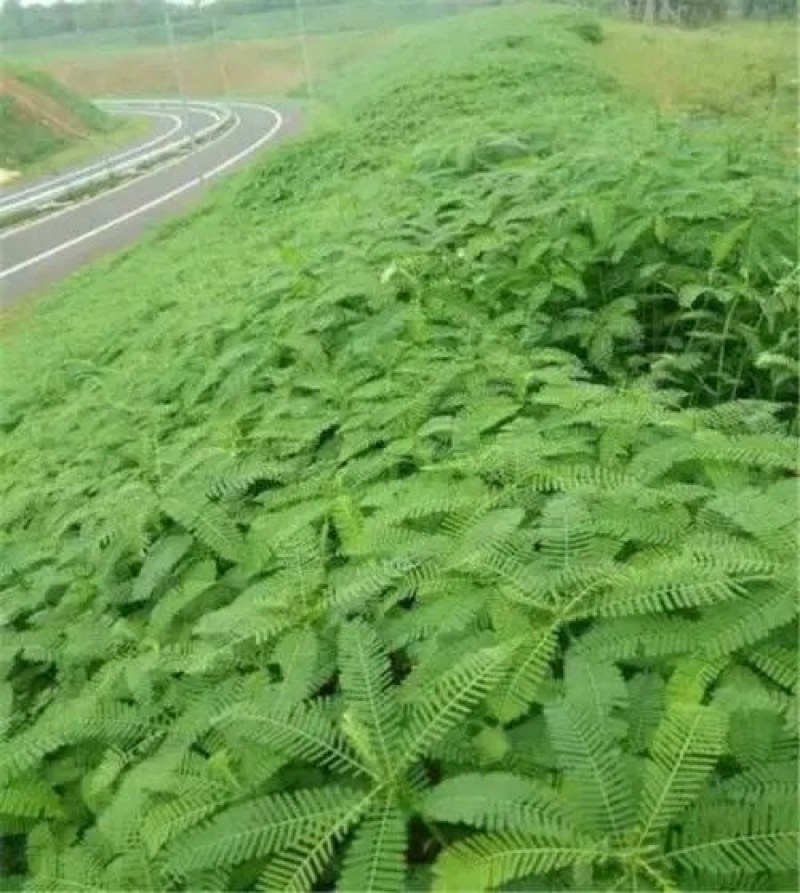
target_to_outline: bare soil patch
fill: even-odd
[[[3,72],[0,76],[0,96],[9,97],[32,118],[46,125],[50,130],[71,138],[81,138],[88,135],[88,130],[83,122],[53,98],[12,76]]]
[[[128,95],[174,95],[180,91],[194,97],[221,96],[228,93],[242,95],[287,95],[301,90],[305,84],[306,70],[302,43],[297,37],[283,40],[248,40],[178,46],[174,58],[170,48],[160,47],[114,53],[99,53],[57,58],[41,66],[73,90],[87,96]],[[386,32],[309,37],[306,47],[312,80],[322,78],[351,59],[386,41],[390,37]]]

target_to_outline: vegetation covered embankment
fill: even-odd
[[[792,167],[766,127],[748,132],[710,117],[674,120],[618,91],[568,19],[519,7],[420,30],[335,85],[341,121],[270,155],[193,215],[166,226],[142,246],[71,279],[5,339],[0,494],[3,546],[0,652],[0,823],[4,869],[35,889],[193,890],[792,889],[796,862],[796,525],[797,269]]]
[[[4,65],[0,74],[0,167],[12,171],[20,171],[94,135],[111,131],[114,126],[114,121],[91,103],[69,90],[45,73],[34,69]]]

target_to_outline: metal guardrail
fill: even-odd
[[[210,111],[217,114],[216,119],[210,124],[177,140],[156,146],[149,151],[124,159],[131,152],[123,153],[104,162],[97,162],[77,172],[71,177],[61,178],[63,182],[56,182],[48,188],[46,182],[40,191],[35,188],[16,200],[12,194],[5,202],[0,201],[0,221],[9,217],[17,218],[27,212],[33,214],[75,194],[83,192],[94,183],[128,176],[144,166],[148,167],[160,160],[202,143],[228,125],[234,118],[232,110],[224,105],[205,102],[190,103],[189,108]],[[98,105],[132,106],[145,105],[152,109],[186,108],[186,104],[179,100],[145,100],[127,99],[98,101]]]

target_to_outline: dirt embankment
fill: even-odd
[[[14,104],[22,113],[56,133],[67,137],[77,139],[87,136],[89,132],[87,127],[78,117],[52,97],[6,72],[0,75],[0,99]]]
[[[385,42],[391,36],[387,33],[372,32],[340,35],[309,37],[304,48],[299,38],[238,40],[179,45],[174,53],[167,47],[157,47],[63,56],[47,63],[46,70],[69,88],[85,96],[133,96],[176,95],[182,92],[195,97],[235,95],[284,96],[303,89],[308,74],[315,81],[322,79],[333,70]]]
[[[0,67],[0,169],[4,170],[3,180],[8,181],[9,175],[54,156],[62,150],[110,127],[111,122],[102,111],[61,84],[46,73],[39,70],[6,64]]]

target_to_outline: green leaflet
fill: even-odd
[[[613,739],[610,728],[596,713],[568,702],[547,708],[548,729],[559,760],[559,765],[569,786],[568,795],[575,803],[580,815],[580,824],[601,837],[608,834],[617,840],[631,827],[633,813],[633,801],[631,780],[626,768],[622,750]]]
[[[651,747],[651,758],[644,776],[640,813],[641,837],[643,842],[652,835],[662,831],[688,806],[694,801],[719,758],[724,753],[727,731],[727,716],[713,707],[680,704],[670,707],[654,735]]]
[[[569,833],[556,831],[537,835],[510,834],[480,837],[449,849],[437,864],[436,881],[433,889],[439,891],[460,890],[464,891],[497,889],[507,882],[536,875],[543,876],[572,865],[589,865],[603,861],[605,854],[601,847],[592,845]]]
[[[388,800],[377,805],[367,817],[348,848],[336,888],[344,893],[351,891],[405,891],[406,862],[405,858],[406,840],[405,820],[401,810]]]
[[[389,662],[375,634],[364,623],[342,624],[339,640],[339,663],[343,690],[350,707],[344,718],[346,733],[362,758],[374,767],[376,774],[385,775],[392,771],[392,746],[399,736],[399,707],[392,689]]]
[[[765,803],[752,805],[736,812],[729,809],[715,815],[713,811],[694,816],[672,837],[670,850],[659,861],[676,864],[692,873],[706,872],[721,875],[743,871],[752,875],[764,872],[792,871],[796,866],[799,837],[796,805],[790,801],[777,809]]]
[[[358,793],[339,788],[328,788],[291,795],[275,794],[220,813],[212,822],[201,829],[188,835],[174,846],[166,861],[166,870],[171,874],[183,875],[188,871],[226,865],[233,865],[277,851],[283,850],[307,836],[317,828],[339,821],[348,815],[359,799]]]
[[[173,568],[188,550],[192,542],[191,537],[181,536],[162,539],[149,551],[145,561],[134,583],[131,597],[132,601],[140,601],[149,597],[160,583],[167,577]]]
[[[528,830],[540,823],[553,826],[571,821],[568,803],[560,798],[556,792],[545,784],[529,777],[499,772],[460,774],[445,780],[426,795],[423,805],[423,813],[434,821],[466,824],[494,831]]]
[[[12,816],[22,818],[57,817],[62,814],[62,807],[59,799],[45,782],[33,778],[22,778],[4,787],[0,795],[0,815],[7,817]]]
[[[242,549],[241,538],[233,522],[219,506],[195,496],[168,496],[163,503],[163,509],[172,518],[193,534],[198,540],[223,558],[234,560],[240,557]]]

